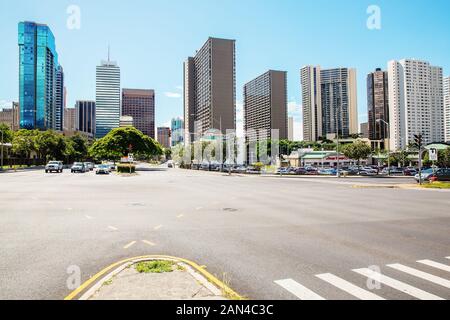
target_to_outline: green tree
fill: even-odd
[[[39,158],[44,159],[47,161],[54,157],[54,160],[58,160],[63,156],[66,146],[63,137],[59,134],[52,130],[42,131],[38,131],[34,131],[35,139],[35,147]]]
[[[114,129],[101,139],[95,141],[89,150],[89,154],[94,158],[98,160],[117,160],[131,152],[138,157],[148,159],[154,156],[163,155],[163,149],[160,144],[133,127],[128,127],[126,128],[118,128]]]
[[[88,140],[83,136],[79,134],[77,134],[66,139],[66,155],[70,162],[75,161],[82,161],[88,158]]]
[[[21,129],[14,134],[12,141],[12,152],[19,157],[23,159],[29,159],[32,152],[36,151],[35,142],[35,136],[36,132],[24,129]]]
[[[342,148],[342,151],[345,156],[353,160],[357,160],[359,166],[361,159],[367,159],[370,155],[372,152],[371,147],[364,142],[360,140],[357,140],[357,141],[351,144],[344,145]]]
[[[3,133],[3,142],[6,143],[11,143],[13,139],[13,133],[9,126],[5,124],[1,123],[0,124],[0,143],[2,142],[1,139]]]

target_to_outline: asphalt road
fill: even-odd
[[[83,282],[108,265],[125,258],[151,254],[162,254],[187,258],[207,267],[209,271],[227,282],[241,295],[254,299],[294,299],[303,298],[348,299],[381,297],[385,299],[450,298],[450,193],[433,190],[408,190],[373,188],[356,189],[353,185],[359,183],[411,183],[411,179],[358,179],[286,178],[247,176],[170,169],[144,171],[133,177],[109,176],[96,176],[92,173],[84,174],[46,174],[41,171],[0,174],[0,299],[62,299],[72,291],[67,287],[68,267],[79,266]],[[370,267],[384,275],[378,278],[383,284],[369,280],[362,269]]]

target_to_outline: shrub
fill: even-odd
[[[136,169],[136,166],[132,164],[121,164],[117,165],[117,172],[120,173],[135,173]]]

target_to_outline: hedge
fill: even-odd
[[[136,169],[136,166],[131,164],[121,164],[117,165],[117,172],[120,173],[135,173]]]

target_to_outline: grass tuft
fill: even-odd
[[[173,268],[174,262],[168,261],[148,261],[146,262],[141,262],[135,265],[135,268],[137,272],[142,273],[159,273],[174,272]]]
[[[434,183],[430,183],[422,186],[425,188],[432,189],[450,189],[450,183],[448,182],[432,182]]]

